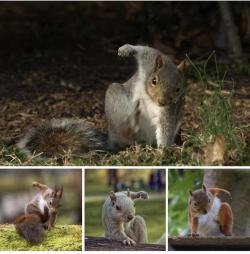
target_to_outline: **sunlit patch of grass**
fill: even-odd
[[[32,245],[18,235],[15,229],[14,225],[9,224],[7,225],[0,225],[0,250],[3,251],[45,251],[82,251],[82,227],[79,225],[58,225],[50,231],[48,233],[45,239],[40,244]]]

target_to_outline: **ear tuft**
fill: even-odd
[[[127,196],[130,197],[130,189],[128,187],[127,192]]]
[[[193,193],[190,189],[189,192],[190,196],[193,196]]]
[[[181,72],[185,72],[187,64],[186,60],[182,60],[184,61],[181,61],[177,67],[177,69]]]
[[[63,192],[63,186],[61,186],[59,193],[59,197],[62,198]]]
[[[156,71],[160,69],[163,65],[163,60],[161,55],[160,54],[156,57],[154,71]]]
[[[110,198],[113,204],[116,202],[116,197],[114,191],[111,191],[110,194]]]
[[[203,191],[206,192],[207,190],[206,186],[203,184],[202,187]]]

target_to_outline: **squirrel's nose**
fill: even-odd
[[[128,215],[127,218],[129,221],[132,220],[134,216],[132,215]]]

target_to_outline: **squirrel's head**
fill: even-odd
[[[124,222],[126,223],[133,219],[135,215],[135,205],[134,201],[130,198],[130,193],[128,189],[127,193],[120,192],[116,193],[115,194],[112,190],[110,193],[110,197],[109,195],[111,207],[110,214],[113,220],[114,220],[118,222]]]
[[[176,104],[183,95],[185,91],[185,81],[183,73],[185,68],[185,60],[176,67],[174,63],[172,63],[170,59],[167,58],[163,55],[159,53],[154,61],[154,66],[152,72],[147,81],[146,89],[147,93],[154,102],[159,106],[164,106],[172,104]]]
[[[60,203],[60,202],[62,198],[63,192],[63,187],[62,185],[60,189],[56,187],[54,189],[51,193],[51,194],[46,197],[47,205],[48,203],[49,208],[55,209],[59,208],[61,204]]]
[[[205,214],[207,214],[209,210],[210,210],[213,203],[214,197],[207,189],[205,185],[203,185],[201,189],[194,191],[190,191],[189,204],[189,206],[193,214],[193,215],[197,216]]]

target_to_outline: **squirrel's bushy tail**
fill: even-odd
[[[106,148],[107,140],[107,136],[97,130],[93,124],[85,120],[65,119],[54,119],[50,121],[43,123],[40,125],[31,129],[25,136],[18,141],[17,146],[22,152],[28,155],[39,154],[43,157],[55,157],[69,155],[80,155],[91,150],[102,150]]]
[[[17,218],[15,222],[15,227],[19,235],[26,239],[29,243],[34,244],[40,243],[44,238],[46,234],[46,232],[42,224],[39,216],[34,214],[29,214],[31,215],[24,215]]]

